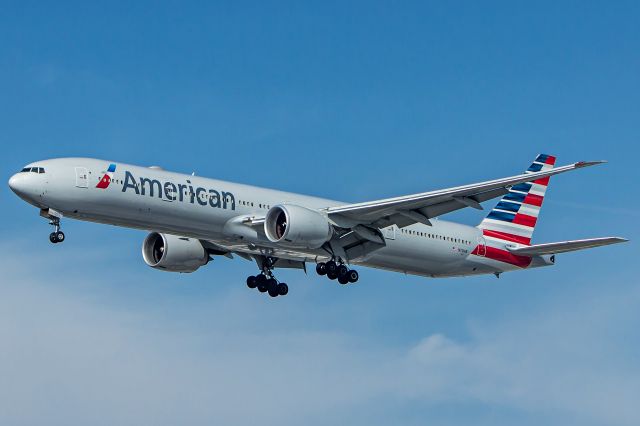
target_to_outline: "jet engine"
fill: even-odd
[[[326,216],[317,211],[294,205],[277,205],[270,208],[267,213],[264,225],[267,238],[272,242],[279,242],[292,247],[297,247],[313,249],[321,247],[325,242],[329,241],[333,233],[333,229]]]
[[[202,245],[200,241],[196,239],[152,232],[145,238],[142,248],[142,252],[145,263],[149,266],[158,269],[171,272],[190,273],[207,264],[209,259],[209,255]]]

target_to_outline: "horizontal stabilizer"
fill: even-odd
[[[550,243],[540,244],[517,248],[511,248],[507,247],[508,251],[514,254],[528,256],[555,254],[560,253],[574,251],[596,247],[625,242],[629,240],[619,237],[604,237],[600,238],[597,238]]]

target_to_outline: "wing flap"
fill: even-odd
[[[529,256],[554,254],[580,250],[625,242],[629,240],[618,237],[603,237],[601,238],[597,238],[565,241],[561,242],[547,243],[517,248],[513,248],[507,247],[507,250],[513,254]]]

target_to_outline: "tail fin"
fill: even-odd
[[[482,229],[484,237],[526,245],[530,245],[532,236],[544,198],[549,181],[548,177],[529,182],[514,185],[482,222],[477,226]],[[550,155],[540,154],[526,171],[528,173],[547,170],[553,168],[556,158]]]

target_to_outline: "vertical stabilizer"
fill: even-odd
[[[549,176],[529,182],[514,185],[482,222],[477,226],[482,229],[485,237],[489,239],[504,241],[526,245],[530,245],[532,236],[549,182]],[[550,155],[540,154],[525,172],[529,173],[548,170],[554,167],[556,158]]]

